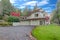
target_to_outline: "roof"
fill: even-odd
[[[26,16],[29,16],[34,13],[39,12],[44,12],[44,10],[38,8],[33,11],[30,11],[28,15]]]
[[[37,20],[46,19],[44,18],[37,18],[27,19],[27,17],[34,13],[39,12],[44,12],[44,10],[40,9],[36,8],[38,9],[36,9],[33,11],[29,11],[28,15],[20,17],[22,21],[23,20]]]
[[[43,20],[41,19],[45,20],[45,18],[34,18],[30,19],[23,19],[25,20],[22,19],[21,21],[33,20]]]

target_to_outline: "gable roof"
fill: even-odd
[[[20,18],[24,19],[22,18],[27,18],[28,17],[34,13],[39,12],[44,12],[44,10],[43,10],[40,8],[41,9],[37,8],[35,10],[31,11],[28,12],[28,15],[20,17]],[[38,19],[39,19],[39,18],[38,17]],[[30,20],[30,19],[29,18],[29,20]]]
[[[34,10],[29,12],[30,13],[26,16],[29,16],[34,13],[39,12],[44,12],[44,10],[38,8]]]

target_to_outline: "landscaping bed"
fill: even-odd
[[[46,25],[38,26],[32,30],[32,36],[33,36],[38,40],[60,40],[60,26],[56,25],[51,25],[53,24],[49,25]]]
[[[12,26],[13,25],[12,22],[0,22],[0,26],[4,26],[2,27],[8,26]]]

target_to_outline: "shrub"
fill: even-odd
[[[18,17],[10,16],[7,18],[8,23],[9,22],[19,22],[20,21]]]
[[[0,26],[12,26],[13,25],[12,22],[0,22]]]

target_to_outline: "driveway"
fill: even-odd
[[[34,27],[35,26],[18,26],[14,27],[0,27],[0,40],[30,40],[30,38],[26,35],[30,35],[29,34]]]

